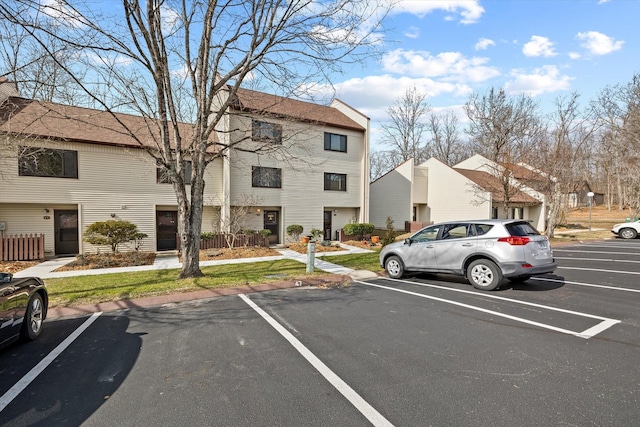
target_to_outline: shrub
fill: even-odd
[[[374,224],[368,223],[354,223],[352,224],[347,224],[343,227],[344,231],[347,235],[358,236],[359,240],[364,240],[364,235],[370,235],[375,229]]]
[[[218,233],[214,232],[204,232],[202,233],[201,234],[201,240],[211,240],[216,238]]]
[[[258,232],[261,236],[266,238],[267,237],[271,234],[271,230],[265,229],[263,229]]]
[[[148,236],[138,231],[136,225],[127,221],[119,220],[107,220],[109,221],[96,222],[88,226],[85,231],[84,241],[96,245],[109,245],[113,253],[117,252],[117,248],[119,244],[131,241],[137,241]],[[136,249],[140,247],[141,242],[136,244]]]
[[[386,220],[386,232],[382,239],[382,245],[385,246],[389,244],[394,242],[397,234],[394,228],[394,222],[393,220],[389,215]]]
[[[323,239],[324,234],[322,230],[314,228],[312,228],[310,234],[311,232],[311,237],[316,241]]]
[[[288,235],[293,237],[293,239],[297,241],[300,240],[300,234],[302,234],[303,230],[303,226],[295,224],[292,224],[287,227],[286,231]]]

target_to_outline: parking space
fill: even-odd
[[[377,279],[331,289],[299,288],[107,313],[84,317],[47,321],[46,333],[36,342],[9,347],[0,353],[0,425],[170,425],[190,423],[213,425],[555,425],[560,424],[631,425],[636,422],[640,378],[637,363],[640,347],[640,241],[614,240],[554,249],[560,265],[556,273],[515,285],[505,282],[499,291],[482,293],[457,277],[417,275],[403,280]],[[19,393],[10,392],[32,374],[32,379]],[[35,376],[30,372],[44,360],[51,362]],[[60,344],[75,333],[75,338],[61,349]]]

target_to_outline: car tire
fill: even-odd
[[[472,262],[467,269],[467,279],[476,289],[485,290],[493,290],[499,287],[502,280],[502,272],[495,263],[487,259],[479,259]]]
[[[637,236],[637,231],[632,228],[624,228],[619,231],[619,236],[624,239],[635,239]]]
[[[44,309],[43,300],[40,294],[36,293],[31,297],[26,310],[20,334],[22,339],[28,341],[34,340],[41,334],[44,318]]]
[[[402,261],[399,257],[394,255],[386,259],[385,264],[385,269],[387,273],[390,278],[398,279],[403,277],[404,273],[404,265]]]
[[[509,281],[516,283],[521,283],[526,281],[530,279],[531,277],[532,276],[525,275],[524,276],[520,276],[512,277],[509,278]]]

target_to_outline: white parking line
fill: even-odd
[[[588,258],[563,257],[553,257],[556,259],[565,260],[586,261],[598,261],[609,262],[630,263],[640,263],[640,260],[630,260],[610,259]]]
[[[548,310],[561,312],[583,317],[601,320],[601,322],[593,327],[581,332],[577,332],[538,322],[533,321],[519,317],[513,316],[479,307],[442,298],[430,296],[414,292],[371,283],[362,281],[354,281],[365,285],[407,294],[459,306],[470,309],[510,319],[519,322],[536,326],[554,331],[576,336],[581,338],[588,339],[599,333],[620,322],[619,320],[612,319],[590,314],[572,311],[513,299],[457,289],[396,279],[384,279],[425,287],[430,287],[453,292],[472,294],[478,296],[506,301],[524,305],[532,306]]]
[[[385,418],[346,383],[309,350],[285,328],[257,305],[244,294],[238,294],[242,299],[271,325],[278,332],[332,385],[357,409],[375,426],[394,426]]]
[[[43,359],[0,398],[0,412],[2,412],[6,407],[8,405],[52,362],[96,320],[103,312],[96,312],[91,316],[71,334]]]
[[[581,286],[608,289],[636,293],[640,293],[640,289],[635,289],[605,285],[590,284],[588,283],[570,281],[540,277],[532,277],[530,280],[544,281],[558,283],[569,284]]]
[[[626,255],[640,255],[638,252],[630,252],[608,251],[600,251],[578,250],[556,249],[552,249],[554,253],[559,252],[581,253],[598,254],[605,254]]]
[[[586,268],[578,267],[571,267],[559,266],[556,268],[561,269],[577,270],[586,271],[591,271],[606,272],[610,273],[623,274],[640,275],[640,272],[632,272],[615,270],[597,269]]]

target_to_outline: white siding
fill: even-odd
[[[143,244],[142,250],[156,250],[156,205],[177,206],[175,194],[170,184],[157,184],[156,179],[156,168],[153,159],[142,150],[92,144],[42,142],[42,146],[60,149],[74,150],[78,152],[78,179],[19,176],[16,159],[7,159],[0,165],[4,170],[0,188],[0,222],[5,215],[9,218],[18,215],[20,224],[18,228],[23,232],[36,232],[44,226],[46,250],[53,252],[54,237],[53,232],[53,214],[47,226],[40,224],[43,208],[79,209],[79,226],[80,232],[93,222],[117,219],[129,221],[137,225],[139,231],[148,235]],[[222,190],[222,161],[217,161],[208,166],[206,173],[205,205],[214,206],[215,194]],[[80,252],[93,252],[92,245],[80,241]]]
[[[307,234],[312,228],[323,229],[323,213],[326,206],[330,206],[336,209],[350,208],[348,215],[349,219],[361,209],[362,186],[369,182],[362,175],[362,163],[364,144],[364,132],[310,124],[306,125],[284,120],[260,118],[265,121],[282,124],[283,140],[282,145],[275,145],[269,153],[249,153],[233,150],[230,156],[230,199],[231,206],[248,197],[257,199],[257,204],[262,208],[269,207],[280,208],[280,241],[287,237],[283,231],[289,224],[301,224]],[[262,188],[252,187],[252,166],[281,168],[281,188]],[[324,151],[324,132],[347,135],[347,152]],[[324,191],[324,176],[324,172],[346,174],[346,191]],[[250,137],[251,127],[251,118],[231,116],[231,129],[243,129],[232,136],[233,141],[245,137]],[[252,222],[257,230],[263,228],[257,226],[259,220],[256,216]],[[242,145],[249,148],[255,147],[250,140]],[[333,229],[344,224],[333,224]]]
[[[437,159],[431,158],[421,165],[429,168],[428,195],[430,211],[430,221],[437,222],[457,220],[490,218],[491,210],[491,193],[479,190],[474,183]]]
[[[370,221],[378,228],[386,228],[386,221],[387,217],[391,217],[394,222],[395,229],[403,229],[405,221],[411,221],[412,217],[412,182],[414,171],[413,160],[409,160],[383,176],[377,180],[370,184],[370,190],[371,197],[370,206]]]

